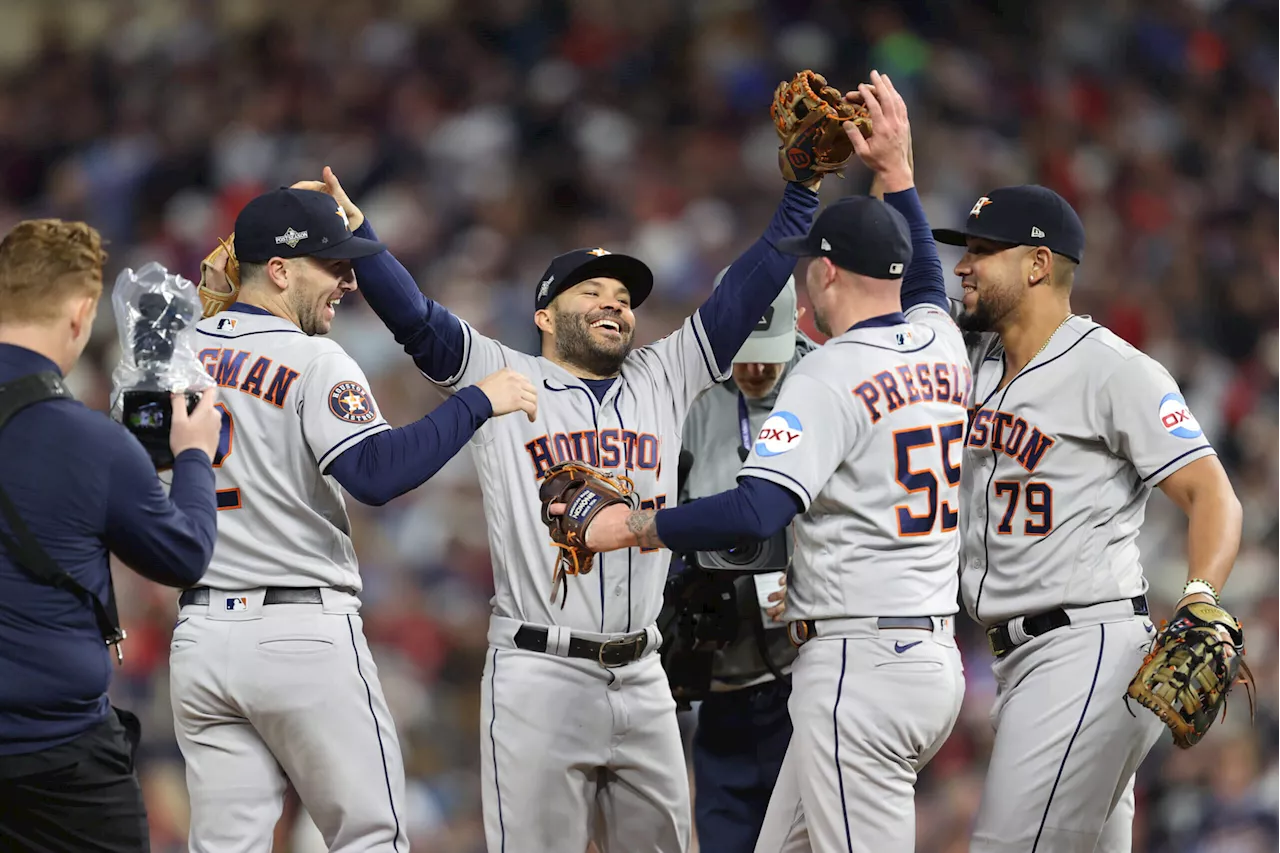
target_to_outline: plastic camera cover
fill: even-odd
[[[117,277],[111,296],[121,348],[121,360],[113,371],[112,411],[119,417],[121,393],[133,389],[175,392],[205,390],[215,383],[197,357],[195,323],[201,318],[201,307],[196,286],[189,280],[169,272],[159,263],[151,262],[136,271],[127,267]]]

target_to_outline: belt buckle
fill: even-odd
[[[606,663],[604,659],[607,650],[610,646],[621,647],[629,643],[638,646],[640,642],[635,638],[612,638],[600,643],[597,659],[600,666],[604,668],[615,668],[627,665],[634,662],[636,658],[634,655],[631,660],[625,660],[619,663]]]

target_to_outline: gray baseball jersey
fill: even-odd
[[[287,781],[291,781],[331,850],[405,850],[404,775],[397,735],[362,628],[358,594],[361,584],[343,500],[337,482],[323,473],[334,459],[366,438],[391,428],[379,414],[360,367],[333,340],[308,336],[289,321],[241,304],[197,324],[198,356],[220,387],[223,430],[214,463],[218,490],[219,532],[212,564],[202,580],[205,596],[183,603],[170,649],[170,696],[191,799],[190,849],[213,853],[267,849],[280,814]],[[319,588],[319,595],[304,601],[278,601],[268,587]]]
[[[791,371],[740,475],[770,480],[794,493],[806,511],[795,519],[796,544],[787,596],[788,616],[796,620],[867,616],[942,616],[956,612],[960,458],[971,379],[963,338],[948,313],[929,304],[913,308],[909,322],[859,325],[808,355]]]
[[[551,601],[553,573],[557,553],[542,522],[537,482],[544,472],[561,461],[578,460],[632,479],[642,509],[658,509],[676,502],[681,427],[691,403],[703,389],[721,378],[697,311],[676,332],[627,355],[618,378],[599,401],[583,381],[544,357],[520,353],[478,333],[462,321],[466,348],[459,373],[440,384],[447,390],[473,383],[506,365],[529,377],[538,390],[538,416],[534,424],[522,417],[491,419],[472,438],[486,514],[496,590],[494,612],[497,616],[603,634],[638,631],[654,623],[661,607],[670,554],[664,549],[633,549],[596,555],[592,573],[564,579],[555,602]]]
[[[680,502],[707,497],[732,488],[743,461],[739,453],[757,435],[772,411],[782,384],[760,399],[749,399],[742,396],[731,379],[708,390],[698,398],[690,409],[684,425],[683,448],[691,453],[694,461],[685,483]],[[743,626],[738,640],[714,654],[712,687],[717,690],[736,689],[774,679],[760,653],[756,636]],[[787,672],[796,652],[780,623],[765,623],[770,630],[767,647],[772,661]],[[805,356],[818,346],[802,333],[797,333],[795,356],[788,362],[782,378]],[[745,577],[734,582],[738,597],[757,601],[753,578]],[[745,429],[741,423],[740,396],[748,414]]]
[[[1151,489],[1172,473],[1214,451],[1189,410],[1175,381],[1162,366],[1086,316],[1070,318],[1026,367],[1001,387],[1004,371],[1003,350],[995,336],[986,336],[974,350],[974,409],[967,435],[962,480],[963,598],[972,617],[986,626],[1064,606],[1083,606],[1135,597],[1147,591],[1136,543]]]
[[[348,519],[338,483],[323,473],[333,460],[368,436],[390,429],[377,408],[362,369],[333,339],[307,335],[287,320],[270,315],[232,311],[198,322],[198,356],[219,385],[223,423],[222,437],[214,463],[218,489],[219,525],[217,546],[203,584],[225,590],[270,586],[332,587],[358,592],[362,588]]]

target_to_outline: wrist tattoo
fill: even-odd
[[[656,528],[656,510],[644,510],[642,511],[633,511],[629,514],[626,524],[628,531],[635,537],[637,546],[643,548],[662,548],[662,543],[658,536]]]

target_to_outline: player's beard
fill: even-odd
[[[1017,308],[1017,296],[1002,289],[992,288],[985,291],[978,290],[975,308],[971,311],[965,311],[955,320],[962,331],[983,333],[997,330],[997,325]]]
[[[293,310],[298,319],[298,327],[308,336],[328,334],[329,328],[327,320],[323,315],[328,303],[326,302],[318,306],[302,292],[290,294]]]
[[[584,313],[571,313],[559,311],[556,317],[555,349],[559,360],[576,366],[596,376],[610,377],[618,374],[625,359],[631,349],[635,329],[628,327],[619,314],[608,312],[590,318]],[[603,318],[612,319],[618,323],[621,331],[620,340],[615,343],[601,343],[592,336],[590,323]]]
[[[833,337],[831,328],[823,311],[818,308],[815,303],[813,313],[815,326],[819,332],[828,337]]]

